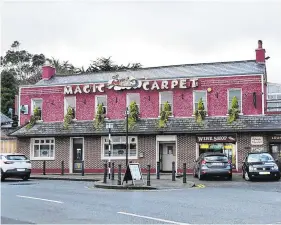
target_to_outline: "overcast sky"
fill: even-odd
[[[1,55],[9,48],[13,41],[17,40],[21,43],[21,47],[32,53],[42,53],[49,57],[53,56],[62,60],[68,60],[76,66],[88,66],[91,60],[101,57],[111,56],[116,63],[140,62],[144,67],[178,64],[255,59],[255,51],[258,39],[262,39],[268,56],[272,57],[267,61],[268,77],[269,82],[281,82],[281,1],[277,0],[257,1],[142,1],[68,1],[15,1],[7,0],[2,4],[1,21]]]

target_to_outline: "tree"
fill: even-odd
[[[207,114],[207,112],[205,110],[204,104],[202,99],[201,97],[198,103],[198,108],[195,112],[194,115],[195,113],[195,118],[197,123],[199,124],[203,123],[202,122],[205,118]]]
[[[236,96],[235,96],[232,98],[231,107],[229,110],[228,115],[229,113],[228,119],[228,123],[231,123],[238,119],[240,111],[239,108],[238,101]]]

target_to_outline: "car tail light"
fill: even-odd
[[[205,165],[206,163],[206,161],[204,159],[201,163],[201,164]]]
[[[13,164],[15,162],[9,161],[4,161],[5,164]]]

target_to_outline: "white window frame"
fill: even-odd
[[[106,108],[106,112],[105,117],[107,117],[108,113],[108,100],[107,95],[96,95],[95,98],[95,116],[96,114],[98,105],[97,98],[100,97],[105,97],[106,99],[106,106],[103,106]]]
[[[172,94],[172,98],[171,111],[171,116],[168,117],[173,117],[174,113],[173,115],[174,101],[173,100],[174,94],[173,96],[173,91],[162,91],[164,92],[159,92],[159,107],[158,105],[159,109],[159,116],[160,118],[161,109],[162,95],[162,93],[171,93]]]
[[[76,119],[77,115],[77,107],[76,96],[65,96],[64,99],[64,117],[66,115],[68,106],[66,106],[67,101],[65,100],[68,98],[74,98],[75,100],[74,99],[75,103],[75,116],[74,121]]]
[[[51,137],[52,138],[31,138],[30,141],[30,159],[33,160],[55,160],[55,138]],[[39,145],[41,145],[41,140],[46,140],[44,141],[48,140],[53,141],[53,147],[54,145],[53,153],[53,157],[34,157],[34,150],[35,140],[39,140]]]
[[[129,107],[131,102],[129,102],[130,95],[137,95],[139,99],[139,105],[137,102],[136,106],[137,104],[139,110],[140,112],[140,101],[141,103],[140,94],[138,93],[127,93],[126,98],[126,103],[127,107]]]
[[[228,111],[230,108],[229,109],[230,104],[229,103],[230,101],[229,96],[229,92],[231,91],[235,91],[240,90],[241,100],[241,105],[240,107],[241,109],[239,114],[242,115],[243,113],[243,100],[242,96],[243,98],[242,88],[231,88],[227,90],[227,114],[228,116]]]
[[[42,104],[41,111],[41,117],[39,121],[43,121],[43,99],[41,98],[32,98],[31,101],[31,115],[34,115],[34,102],[40,100],[41,100]]]
[[[128,139],[128,158],[129,160],[138,159],[138,151],[139,153],[138,144],[138,136],[129,136]],[[126,155],[120,156],[104,156],[104,144],[108,142],[105,142],[105,139],[108,139],[108,136],[102,136],[101,139],[101,160],[109,160],[107,159],[121,160],[126,159]],[[130,156],[130,149],[129,147],[131,142],[130,141],[131,138],[135,138],[136,142],[134,142],[136,145],[136,155],[134,156]],[[111,153],[113,150],[113,144],[111,141]],[[126,139],[126,136],[118,135],[118,137],[125,137]],[[122,143],[126,144],[126,142],[120,142],[118,143]]]
[[[208,101],[207,90],[200,90],[196,91],[193,91],[193,115],[196,109],[195,106],[195,94],[198,93],[203,93],[204,91],[206,99],[206,104],[204,104],[205,111],[208,113]]]

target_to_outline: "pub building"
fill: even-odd
[[[192,173],[194,161],[201,153],[208,151],[224,152],[232,163],[234,172],[240,172],[243,159],[247,152],[271,151],[276,157],[280,157],[280,150],[281,112],[274,108],[267,110],[267,80],[265,50],[259,40],[254,60],[249,60],[164,66],[123,71],[73,75],[62,75],[56,74],[55,69],[49,65],[42,66],[42,79],[34,85],[20,87],[17,105],[20,127],[10,135],[18,138],[18,151],[27,155],[32,163],[33,173],[42,173],[42,162],[46,160],[46,173],[61,173],[61,162],[64,161],[65,173],[81,173],[81,162],[84,161],[85,173],[102,173],[104,163],[113,162],[125,169],[126,147],[128,151],[129,161],[138,162],[144,172],[147,165],[151,165],[151,172],[156,173],[158,161],[160,163],[160,172],[171,172],[174,161],[178,174],[182,172],[183,163],[187,164],[188,173]],[[229,113],[235,96],[238,103],[239,116],[231,122]],[[130,122],[128,132],[126,128],[126,115],[132,115],[135,108],[139,110],[138,120],[134,123]],[[203,104],[206,116],[200,122],[197,111],[202,109]],[[35,112],[38,118],[33,124]]]

